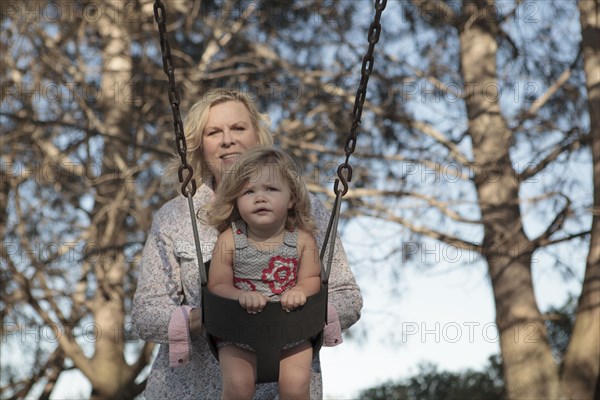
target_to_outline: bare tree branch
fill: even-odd
[[[554,148],[547,154],[545,158],[541,160],[536,164],[527,168],[517,175],[517,179],[521,182],[526,181],[545,169],[549,164],[557,160],[559,156],[567,152],[571,152],[583,146],[590,139],[584,136],[579,136],[574,133],[572,135],[567,135],[563,141],[554,146]]]
[[[391,214],[390,210],[379,205],[361,203],[361,207],[365,209],[359,215],[356,211],[350,214],[355,216],[362,215],[366,215],[372,217],[394,222],[406,227],[415,233],[423,235],[428,237],[451,245],[459,249],[478,252],[482,252],[483,248],[479,244],[465,240],[459,238],[424,226],[418,226],[406,218],[396,215]]]

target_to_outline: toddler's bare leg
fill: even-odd
[[[256,356],[253,352],[239,348],[235,345],[227,345],[219,348],[218,352],[221,371],[223,379],[223,387],[222,400],[237,399],[252,399],[255,391],[256,367]]]
[[[304,400],[309,399],[311,370],[312,356],[312,346],[308,341],[292,348],[283,351],[280,365],[279,386],[279,394],[281,400]]]

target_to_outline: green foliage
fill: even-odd
[[[463,372],[452,372],[438,371],[437,366],[430,364],[424,364],[419,367],[420,372],[414,376],[395,383],[390,382],[361,392],[359,398],[365,400],[468,400],[498,400],[505,399],[504,383],[501,370],[500,357],[496,355],[489,358],[489,363],[483,371],[467,370]]]

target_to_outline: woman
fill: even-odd
[[[185,197],[179,196],[163,205],[156,214],[145,246],[141,263],[141,271],[133,303],[132,319],[141,339],[161,344],[148,379],[145,394],[146,398],[203,399],[220,398],[222,387],[219,365],[212,354],[201,329],[199,275],[188,205]],[[272,145],[272,138],[265,126],[262,117],[250,99],[241,92],[220,89],[208,92],[191,109],[184,123],[188,161],[193,168],[196,179],[202,182],[193,199],[197,213],[214,198],[214,190],[228,170],[242,153],[256,145]],[[337,312],[342,330],[347,329],[359,319],[362,306],[362,296],[347,262],[347,257],[338,239],[329,281],[329,302]],[[204,224],[197,218],[203,260],[209,259],[217,239],[217,230]],[[322,246],[329,216],[322,204],[311,195],[312,214],[317,224],[317,244]],[[322,383],[319,359],[315,357],[312,364],[310,398],[322,398]],[[254,398],[263,399],[277,398],[276,383],[258,385]],[[187,348],[188,338],[191,338],[191,350]]]

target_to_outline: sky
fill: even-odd
[[[320,354],[323,373],[325,399],[355,399],[362,390],[390,381],[394,381],[419,374],[418,365],[424,363],[434,363],[442,370],[457,372],[467,369],[482,370],[488,363],[488,357],[500,352],[492,292],[484,263],[475,263],[468,266],[448,263],[441,259],[439,265],[425,270],[416,262],[404,267],[399,275],[399,284],[392,284],[386,275],[380,279],[366,274],[357,274],[357,280],[363,291],[364,305],[362,317],[353,329],[363,328],[369,331],[368,339],[363,342],[347,340],[337,347],[322,349]],[[578,295],[584,272],[586,251],[566,254],[567,249],[558,249],[558,257],[569,257],[571,265],[575,268],[575,276],[567,279],[553,267],[549,256],[535,253],[532,265],[536,297],[542,311],[551,306],[560,307],[567,299],[569,294]],[[377,265],[373,265],[373,275],[377,275]]]

